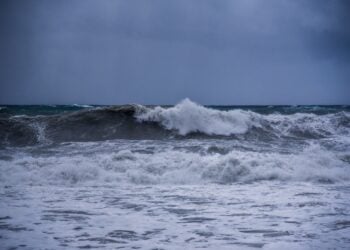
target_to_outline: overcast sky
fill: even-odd
[[[154,104],[173,104],[186,97],[203,104],[350,104],[350,1],[346,0],[141,0],[63,0],[59,1],[33,0],[0,0],[0,104],[116,104],[131,103]]]

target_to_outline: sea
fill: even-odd
[[[0,105],[0,249],[180,249],[350,249],[350,106],[203,106],[185,98],[175,106],[144,106],[137,104],[114,106],[81,105],[23,106]]]

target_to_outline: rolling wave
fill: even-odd
[[[147,107],[140,105],[131,105],[104,107],[93,107],[71,112],[67,112],[51,115],[40,115],[36,116],[18,115],[0,118],[0,145],[5,146],[21,146],[32,145],[40,143],[78,141],[100,141],[118,139],[127,139],[138,140],[149,139],[153,140],[175,138],[173,139],[206,138],[243,139],[252,138],[266,140],[285,138],[313,139],[337,136],[350,136],[350,114],[346,111],[341,111],[334,113],[319,115],[311,113],[303,113],[283,114],[279,113],[265,114],[239,109],[225,111],[204,107],[186,99],[174,106],[166,108],[162,107]]]
[[[0,159],[0,182],[9,185],[27,184],[34,185],[50,184],[59,185],[69,185],[82,184],[93,185],[98,183],[111,184],[121,183],[140,184],[192,184],[215,183],[221,184],[246,183],[265,181],[337,183],[350,181],[349,171],[349,164],[344,157],[350,155],[344,152],[342,157],[316,144],[305,145],[297,152],[284,153],[271,151],[267,152],[259,151],[230,149],[226,152],[221,152],[212,148],[216,146],[198,141],[194,147],[182,141],[164,143],[160,144],[156,141],[144,143],[136,142],[131,143],[115,142],[67,143],[54,148],[41,147],[34,150],[17,152],[16,157],[11,157],[9,151],[7,158],[4,151]]]

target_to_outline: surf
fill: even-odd
[[[198,104],[188,99],[184,99],[176,105],[171,107],[151,106],[145,106],[137,104],[117,106],[93,106],[41,107],[27,107],[28,113],[17,113],[5,107],[0,116],[0,146],[25,146],[43,143],[49,143],[101,141],[121,139],[139,140],[190,139],[228,139],[243,140],[247,139],[268,140],[275,140],[292,138],[297,139],[317,139],[338,136],[350,136],[350,112],[345,108],[340,108],[318,114],[311,112],[305,112],[311,108],[294,107],[295,111],[303,111],[290,113],[290,111],[281,112],[282,108],[265,107],[263,112],[257,112],[263,108],[246,109],[231,107],[206,107]],[[319,112],[322,107],[311,109]]]

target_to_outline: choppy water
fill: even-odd
[[[0,244],[6,249],[69,249],[80,248],[127,249],[249,249],[253,248],[274,249],[349,249],[350,242],[350,108],[346,106],[326,106],[202,107],[187,99],[173,107],[147,107],[136,105],[112,107],[70,106],[2,106],[0,112]]]

